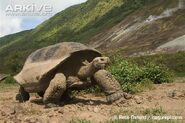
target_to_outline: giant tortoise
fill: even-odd
[[[69,89],[74,91],[74,89],[78,90],[86,88],[96,84],[105,92],[106,96],[107,102],[112,102],[121,98],[124,94],[119,83],[109,72],[104,69],[105,67],[110,61],[108,57],[103,57],[100,52],[92,48],[90,48],[80,43],[70,42],[63,42],[50,46],[40,49],[34,52],[28,57],[22,70],[19,74],[14,77],[20,86],[19,92],[16,96],[16,99],[22,102],[29,100],[29,93],[37,93],[43,97],[43,103],[55,103],[60,101],[63,96]]]

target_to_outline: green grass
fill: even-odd
[[[177,52],[179,53],[165,54],[161,54],[149,56],[145,56],[137,57],[129,58],[129,59],[131,62],[136,63],[141,66],[143,66],[147,64],[145,63],[151,62],[155,64],[161,64],[167,66],[168,70],[169,69],[175,73],[177,77],[185,77],[185,52]]]
[[[10,76],[5,79],[6,80],[0,81],[0,91],[3,91],[1,92],[12,89],[13,88],[18,88],[19,86],[14,79]]]
[[[148,108],[143,111],[143,114],[146,115],[159,116],[164,115],[167,113],[161,108],[163,107],[158,107],[160,108]]]
[[[4,91],[8,90],[8,91],[12,89],[20,87],[19,86],[19,85],[15,83],[14,84],[10,83],[8,83],[0,82],[0,92],[4,92]]]

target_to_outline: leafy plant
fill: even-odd
[[[156,84],[160,84],[165,82],[168,83],[173,81],[173,75],[170,71],[169,73],[169,69],[163,65],[164,66],[160,65],[156,65],[152,63],[148,63],[143,69],[143,75],[144,77],[149,79],[155,83]]]
[[[108,70],[109,71],[114,75],[121,84],[128,83],[137,82],[135,81],[140,81],[139,79],[141,78],[142,74],[142,69],[141,69],[135,64],[133,64],[124,59],[117,55],[117,57],[116,55],[113,59],[113,63],[107,68]]]
[[[122,85],[123,90],[130,93],[135,93],[142,92],[148,90],[152,90],[154,88],[153,84],[154,84],[151,80],[147,79],[143,79],[142,81],[138,82],[130,83],[126,83]]]
[[[113,61],[111,65],[107,68],[115,77],[120,83],[124,91],[135,93],[136,92],[140,92],[144,90],[148,87],[149,88],[151,89],[153,83],[158,84],[166,82],[173,82],[173,74],[165,67],[160,65],[156,65],[152,63],[148,63],[144,66],[140,66],[129,61],[117,55],[118,56],[113,57]],[[145,86],[145,89],[144,88]]]

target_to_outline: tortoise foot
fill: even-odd
[[[116,92],[110,95],[106,96],[106,99],[108,103],[112,103],[116,101],[117,100],[118,100],[123,97],[124,97],[124,95],[123,91],[120,91]]]
[[[28,101],[30,97],[29,93],[25,91],[23,87],[20,87],[19,92],[16,96],[16,100],[22,103],[23,102],[24,102]]]

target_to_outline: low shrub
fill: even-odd
[[[168,68],[163,65],[156,65],[152,63],[148,63],[147,65],[143,67],[143,74],[144,78],[147,78],[154,82],[155,84],[168,83],[173,81],[174,75],[173,76],[172,72],[170,72]]]
[[[122,87],[123,90],[125,91],[134,93],[135,92],[140,92],[144,90],[144,86],[146,88],[151,88],[152,83],[159,84],[163,83],[167,83],[172,82],[174,77],[172,72],[166,67],[162,65],[157,65],[152,63],[148,63],[144,66],[140,66],[123,58],[119,56],[116,56],[112,58],[113,60],[112,64],[106,69],[111,72],[120,83]]]

